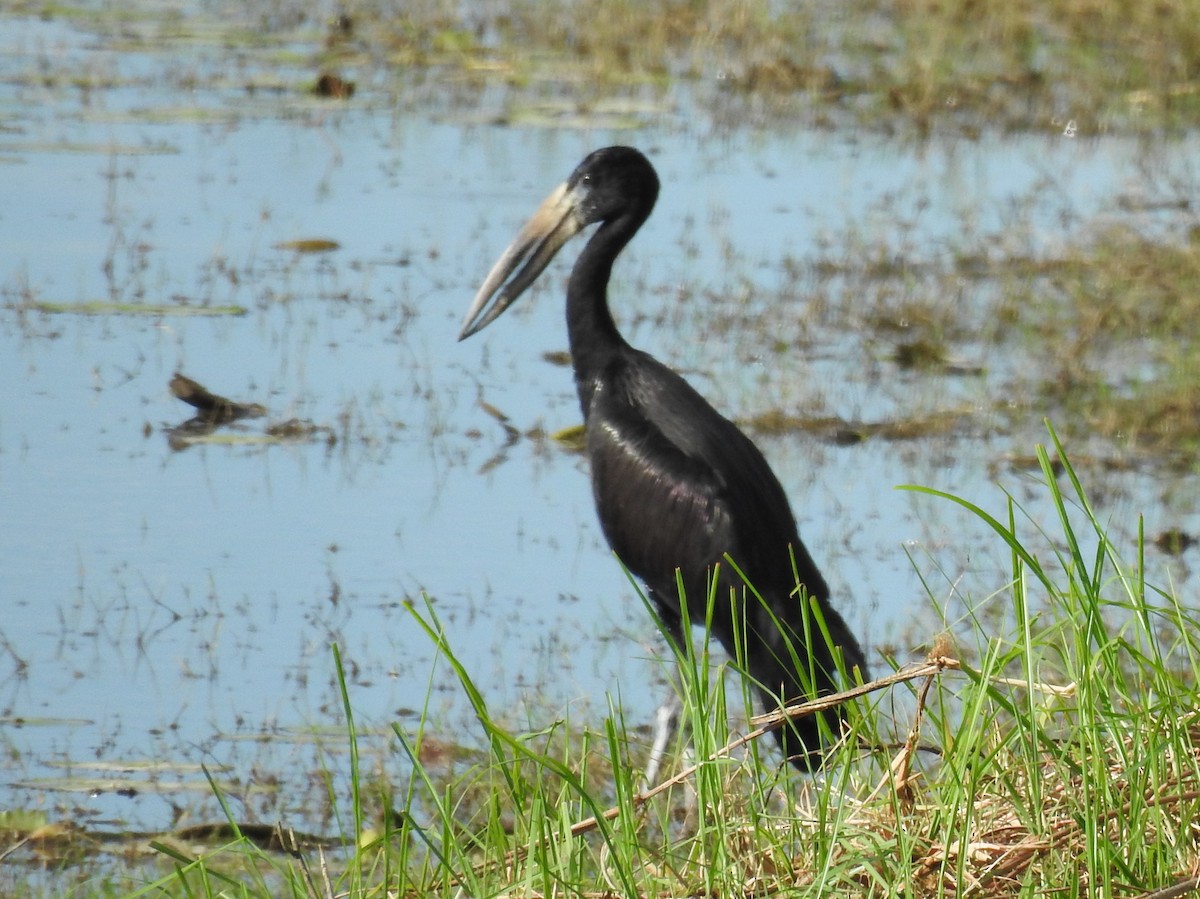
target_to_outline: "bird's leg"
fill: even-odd
[[[654,735],[644,776],[643,791],[647,791],[659,785],[660,769],[668,754],[668,748],[682,723],[683,703],[681,690],[673,688],[655,714]],[[681,802],[684,822],[691,822],[684,827],[694,826],[698,804],[694,780],[686,784]],[[695,749],[690,739],[684,742],[681,765],[686,769],[696,762]]]
[[[682,701],[677,690],[672,688],[668,696],[656,711],[652,742],[644,776],[644,789],[650,789],[656,785],[662,762],[666,757],[668,745],[678,730],[682,708]]]
[[[661,765],[667,754],[667,747],[678,730],[683,710],[681,673],[677,666],[672,666],[675,672],[670,681],[666,698],[655,713],[652,743],[644,775],[644,789],[656,787]],[[663,595],[651,588],[649,592],[654,612],[670,650],[678,662],[683,641],[683,626],[678,605],[665,602]]]

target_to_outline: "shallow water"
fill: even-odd
[[[808,546],[827,573],[842,611],[869,646],[907,653],[1006,582],[1008,557],[981,525],[948,504],[892,488],[914,482],[960,493],[1000,514],[1007,489],[1039,519],[1051,514],[1032,478],[1004,461],[1046,439],[1037,414],[1014,428],[993,421],[993,390],[1030,359],[972,359],[984,376],[904,373],[852,333],[823,333],[804,308],[754,304],[787,286],[786,258],[811,259],[850,230],[921,261],[971,227],[1003,251],[1017,209],[1023,243],[1051,249],[1080,222],[1118,213],[1117,199],[1153,191],[1143,146],[1120,139],[1045,138],[907,146],[870,134],[717,131],[680,95],[633,131],[487,126],[488,110],[394,109],[369,93],[348,104],[180,86],[170,55],[116,54],[93,34],[60,22],[0,17],[1,108],[0,377],[10,388],[0,410],[0,552],[8,613],[0,626],[0,697],[5,755],[0,806],[62,809],[83,822],[161,829],[181,806],[200,819],[221,816],[196,765],[208,764],[253,819],[323,820],[321,778],[344,781],[341,703],[330,645],[344,658],[356,722],[392,769],[385,728],[427,709],[435,729],[470,746],[479,740],[464,697],[405,604],[429,600],[493,709],[509,721],[596,720],[616,701],[632,723],[647,719],[662,690],[661,646],[630,584],[598,534],[583,460],[538,434],[579,423],[570,372],[543,357],[566,348],[560,299],[570,248],[532,297],[482,335],[457,344],[458,323],[482,276],[536,203],[594,146],[625,141],[646,148],[665,182],[658,210],[617,267],[612,303],[632,340],[682,370],[721,409],[742,420],[780,408],[875,423],[935,410],[973,410],[980,417],[948,436],[842,446],[797,432],[757,437],[790,493]],[[297,417],[331,429],[336,442],[203,444],[173,451],[165,432],[191,414],[166,388],[177,369],[234,400],[266,404],[271,422]],[[1139,513],[1162,526],[1195,526],[1190,509],[1163,501],[1175,486],[1137,470],[1105,477],[1103,500],[1119,534],[1131,535]],[[138,74],[130,84],[100,92],[40,86],[26,75],[50,58]],[[96,302],[245,307],[245,315],[49,314],[31,304]],[[332,238],[341,248],[311,256],[277,246],[298,238]],[[1153,560],[1183,590],[1192,584],[1185,564]],[[1196,152],[1192,140],[1165,149],[1164,168]],[[498,409],[523,436],[506,446],[505,428],[479,402]],[[124,775],[122,764],[167,762],[162,773]],[[973,284],[963,284],[962,314],[971,317]],[[230,431],[257,436],[262,426],[248,421]]]

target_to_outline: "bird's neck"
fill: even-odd
[[[585,420],[589,417],[591,400],[602,371],[629,346],[617,329],[608,305],[607,288],[614,260],[640,224],[617,220],[602,224],[588,242],[573,268],[568,284],[567,317],[569,344],[577,386]]]

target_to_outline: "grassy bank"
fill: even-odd
[[[343,4],[355,33],[400,67],[459,66],[479,81],[499,76],[519,85],[566,83],[585,101],[615,86],[657,86],[673,81],[716,82],[733,99],[764,101],[772,116],[845,114],[872,124],[907,122],[926,132],[944,122],[966,129],[1109,131],[1189,124],[1200,102],[1200,21],[1186,0],[1134,5],[1108,0],[1054,0],[1048,3],[979,4],[975,0],[785,4],[759,0],[679,0],[650,4],[619,0],[502,3],[483,8],[433,0],[397,8],[371,0]]]
[[[785,4],[762,0],[672,0],[652,4],[615,0],[466,4],[445,0],[397,4],[380,0],[344,0],[337,13],[285,0],[217,5],[205,13],[209,21],[156,3],[128,9],[110,4],[66,6],[46,0],[19,0],[10,10],[15,15],[70,18],[102,33],[118,35],[126,49],[152,51],[211,43],[247,54],[266,69],[242,75],[247,90],[286,90],[285,69],[297,72],[295,89],[327,95],[322,84],[347,85],[332,96],[349,97],[382,88],[403,98],[422,96],[421,82],[433,80],[440,94],[457,86],[473,97],[478,89],[503,85],[516,89],[503,117],[525,123],[637,122],[646,109],[602,107],[614,98],[642,97],[679,85],[699,87],[698,100],[727,125],[799,123],[934,132],[1028,131],[1088,135],[1190,128],[1200,107],[1200,18],[1187,0],[1132,4],[1111,0],[1054,0],[1044,3],[981,4],[975,0]],[[65,72],[44,78],[94,89],[115,86],[88,73]]]
[[[518,731],[487,705],[453,639],[429,608],[413,612],[467,691],[478,717],[484,752],[448,765],[438,755],[434,721],[395,731],[394,770],[411,769],[403,780],[360,768],[356,753],[349,757],[354,790],[350,807],[340,809],[341,838],[322,846],[269,829],[229,827],[227,843],[198,856],[171,839],[157,841],[160,874],[137,884],[121,878],[79,886],[74,896],[662,896],[1180,896],[1197,871],[1196,813],[1200,804],[1200,729],[1196,673],[1200,666],[1200,632],[1195,611],[1152,583],[1144,568],[1143,546],[1112,546],[1061,445],[1037,455],[1058,520],[1053,527],[1030,521],[1016,504],[984,511],[961,498],[944,497],[976,511],[1011,557],[1011,576],[990,597],[970,598],[922,662],[893,661],[894,672],[854,692],[856,731],[817,778],[798,777],[755,735],[771,725],[771,718],[740,719],[747,700],[741,677],[710,678],[702,645],[685,668],[685,716],[699,763],[677,756],[672,779],[646,793],[639,782],[646,742],[616,708],[599,726],[559,718],[534,731]],[[975,615],[985,603],[1005,610],[1001,616]]]

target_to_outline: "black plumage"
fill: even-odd
[[[840,651],[847,672],[857,666],[866,677],[865,659],[859,645],[828,599],[828,586],[801,541],[785,492],[758,448],[675,372],[625,341],[616,328],[607,303],[607,287],[614,260],[651,213],[660,185],[650,161],[633,148],[612,147],[591,153],[538,210],[490,272],[464,320],[460,340],[478,331],[499,316],[537,277],[569,238],[590,225],[599,224],[574,265],[567,288],[567,321],[573,367],[585,424],[595,501],[603,533],[620,560],[644,582],[674,640],[683,636],[677,576],[682,580],[692,620],[703,624],[713,571],[719,571],[711,620],[712,632],[733,656],[740,645],[745,667],[758,686],[768,708],[836,690],[834,648]],[[777,732],[786,755],[802,770],[817,767],[822,759],[818,724],[811,716]],[[733,560],[764,601],[750,595],[726,556]],[[835,711],[827,723],[836,734],[840,721]],[[806,600],[820,615],[806,615]]]

